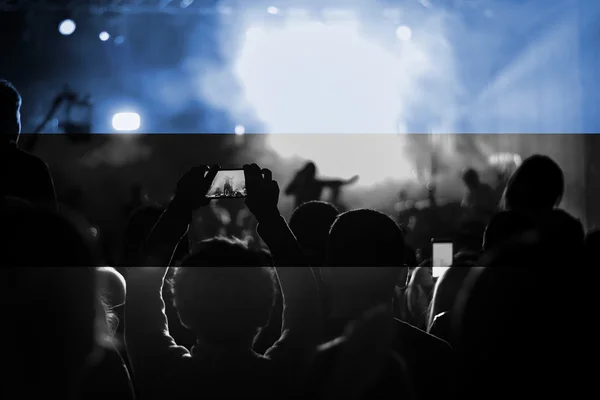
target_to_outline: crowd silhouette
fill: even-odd
[[[536,398],[551,395],[574,397],[584,387],[574,382],[581,373],[586,348],[574,322],[588,323],[590,315],[580,311],[582,285],[570,284],[565,268],[598,264],[598,230],[586,234],[580,221],[559,208],[565,185],[562,169],[551,158],[537,154],[525,160],[508,181],[501,200],[473,171],[468,169],[463,178],[469,193],[463,205],[487,226],[483,239],[455,254],[453,263],[439,279],[433,279],[431,261],[424,250],[410,247],[405,232],[391,217],[373,209],[357,209],[344,212],[320,198],[324,186],[337,189],[358,179],[325,181],[316,178],[316,166],[309,162],[284,191],[295,198],[296,208],[288,222],[277,209],[281,191],[270,170],[252,164],[244,166],[247,212],[255,217],[262,246],[219,234],[219,222],[198,216],[215,206],[206,195],[220,167],[194,166],[174,184],[174,197],[166,207],[145,204],[132,211],[123,240],[121,264],[108,267],[86,221],[58,206],[50,173],[43,161],[18,149],[21,98],[10,82],[0,81],[0,215],[2,279],[4,365],[2,399],[52,397],[67,399],[176,399],[205,398],[228,399],[258,396],[263,399],[403,399],[418,400]]]

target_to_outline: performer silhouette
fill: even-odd
[[[316,178],[317,171],[316,166],[313,162],[308,162],[303,169],[298,172],[295,177],[285,190],[286,195],[295,197],[295,207],[310,201],[317,201],[321,199],[322,193],[325,188],[329,188],[335,193],[339,194],[339,189],[343,186],[355,183],[359,177],[355,176],[348,180],[321,180]]]
[[[223,189],[224,191],[225,196],[230,196],[234,195],[234,190],[232,184],[233,177],[225,177],[225,181]]]

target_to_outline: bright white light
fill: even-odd
[[[272,7],[268,7],[267,10],[268,13],[274,15],[278,14],[279,12],[278,8],[276,7],[270,6]]]
[[[106,41],[110,39],[110,34],[105,31],[104,31],[99,34],[99,39],[102,41]]]
[[[126,132],[135,131],[139,129],[141,124],[140,116],[136,113],[128,112],[118,113],[113,116],[112,123],[113,128],[118,131]]]
[[[245,134],[245,127],[241,125],[236,125],[234,130],[236,135],[241,135]]]
[[[70,19],[67,19],[62,21],[59,25],[59,31],[62,35],[67,36],[73,34],[76,29],[76,25],[74,21]]]
[[[386,49],[376,38],[372,41],[365,37],[358,22],[349,20],[326,24],[312,20],[290,18],[286,25],[266,28],[251,22],[234,68],[236,74],[243,87],[244,97],[262,121],[269,136],[269,145],[283,157],[297,156],[315,161],[321,175],[347,178],[355,174],[360,175],[359,185],[372,185],[388,178],[413,180],[414,161],[405,152],[406,137],[397,134],[399,125],[421,131],[432,128],[427,124],[437,124],[445,110],[455,107],[453,89],[456,79],[450,47],[441,47],[439,37],[442,33],[439,20],[426,25],[435,39],[426,42],[431,35],[426,35],[405,44],[400,55],[394,48]],[[219,96],[217,83],[204,80],[204,88],[210,92],[210,97]],[[361,135],[325,135],[338,133]],[[411,117],[409,126],[406,115]],[[297,133],[303,135],[279,135]]]
[[[412,30],[407,26],[401,26],[396,29],[396,35],[399,40],[404,41],[409,41],[412,37]]]

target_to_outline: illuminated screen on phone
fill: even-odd
[[[443,274],[451,265],[453,261],[453,243],[433,243],[433,277],[437,278]]]
[[[217,174],[206,196],[206,197],[215,199],[218,198],[242,198],[246,196],[246,185],[244,171],[242,170],[219,170]]]

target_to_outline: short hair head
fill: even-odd
[[[201,242],[192,254],[186,258],[176,270],[171,283],[175,306],[179,314],[182,324],[190,329],[202,340],[215,344],[222,344],[228,346],[243,346],[251,344],[259,329],[267,325],[269,320],[274,301],[276,287],[272,268],[264,266],[265,258],[262,253],[248,249],[244,242],[232,239],[216,238]]]
[[[339,213],[339,211],[330,203],[319,201],[310,201],[299,206],[293,213],[289,222],[290,228],[296,237],[305,254],[318,263],[322,265],[325,261],[328,235],[331,228]]]
[[[21,130],[21,121],[20,112],[22,101],[21,96],[12,83],[6,80],[0,80],[0,140],[3,142],[17,141]]]
[[[370,297],[385,300],[395,286],[404,266],[404,238],[401,229],[390,217],[377,211],[365,209],[360,209],[343,213],[337,218],[332,227],[328,238],[327,257],[332,284],[345,290],[357,290]]]
[[[463,174],[463,180],[465,184],[469,187],[474,187],[478,185],[479,185],[480,181],[479,175],[475,169],[469,168]]]
[[[328,241],[328,265],[332,267],[337,266],[404,266],[404,236],[399,226],[388,216],[377,211],[366,209],[359,209],[346,212],[338,216],[330,231]]]
[[[522,164],[511,177],[507,185],[504,195],[504,200],[506,208],[510,210],[546,210],[556,208],[560,203],[564,193],[564,175],[562,170],[558,164],[549,157],[541,155],[534,155],[524,160]]]

